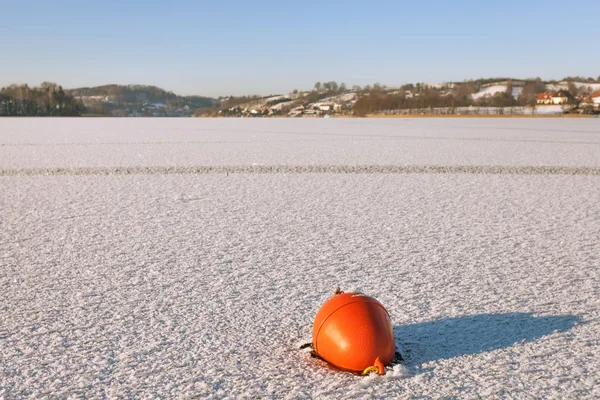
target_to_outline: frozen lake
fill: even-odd
[[[0,119],[0,398],[40,397],[287,398],[600,398],[600,119],[357,119],[303,120],[97,119]],[[345,290],[359,290],[380,300],[390,312],[397,343],[408,358],[382,376],[360,377],[328,369],[299,346],[311,340],[312,321],[318,309],[337,286]]]
[[[467,165],[591,166],[599,167],[600,119],[382,119],[296,119],[292,120],[272,119],[227,120],[223,119],[49,119],[37,120],[4,119],[0,124],[0,168],[93,167],[227,165]]]

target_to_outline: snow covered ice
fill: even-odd
[[[175,398],[497,398],[600,398],[600,119],[358,119],[300,120],[102,119],[2,119],[0,129],[0,397]],[[311,340],[312,321],[318,309],[337,286],[345,290],[359,290],[379,300],[390,312],[396,340],[407,360],[381,376],[360,377],[335,371],[298,348]]]

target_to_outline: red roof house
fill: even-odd
[[[551,93],[540,93],[538,96],[537,100],[537,104],[552,104],[552,100],[553,94]]]

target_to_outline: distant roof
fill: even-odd
[[[557,91],[554,97],[562,98],[560,97],[572,97],[571,93],[565,90],[560,89],[562,90]]]

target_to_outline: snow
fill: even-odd
[[[265,104],[266,103],[283,99],[287,98],[287,96],[281,95],[275,95],[277,96],[272,96],[264,99]]]
[[[567,83],[560,83],[558,84],[547,84],[546,86],[546,90],[551,92],[555,92],[559,90],[567,90],[568,88],[568,87]]]
[[[562,105],[537,105],[535,108],[535,113],[539,115],[548,115],[559,114],[565,111],[566,106]],[[532,113],[533,110],[530,108],[528,108],[529,113]]]
[[[329,103],[333,102],[334,103],[341,104],[355,100],[357,96],[357,92],[349,92],[351,93],[346,93],[339,95],[328,97],[320,100],[320,103]]]
[[[475,100],[488,96],[492,96],[498,93],[505,92],[507,89],[507,85],[503,84],[498,84],[482,88],[476,93],[471,96]],[[594,83],[574,82],[574,85],[579,89],[588,89],[593,92],[600,91],[600,83]],[[546,85],[546,90],[552,92],[560,90],[568,90],[568,82],[561,82],[557,84],[550,84]],[[513,86],[512,91],[512,95],[514,98],[518,98],[522,92],[523,87],[519,86]]]
[[[579,89],[589,89],[593,92],[600,91],[600,83],[592,83],[576,82],[572,83]],[[564,90],[568,90],[568,82],[561,82],[558,84],[550,84],[546,85],[547,90],[552,91]]]
[[[292,101],[285,101],[280,103],[279,103],[270,107],[271,110],[282,110],[283,107],[288,107],[294,102]]]
[[[495,85],[491,86],[485,87],[481,89],[476,93],[472,95],[473,99],[477,100],[478,99],[487,96],[492,96],[498,93],[506,92],[508,86],[504,85]]]
[[[470,165],[600,166],[596,144],[599,128],[598,119],[554,119],[545,121],[504,119],[470,119],[418,120],[362,119],[300,120],[262,119],[238,121],[223,119],[106,119],[82,119],[4,119],[0,128],[0,169],[16,168],[148,166],[241,165]]]
[[[488,96],[492,96],[498,93],[502,93],[507,91],[507,85],[494,85],[486,87],[481,89],[476,93],[471,96],[475,100]],[[514,98],[518,98],[522,92],[523,88],[519,86],[513,86],[511,94]]]
[[[365,398],[599,398],[600,374],[600,128],[598,119],[450,119],[209,120],[137,119],[2,119],[0,129],[0,398],[36,397]],[[381,376],[360,377],[328,368],[299,347],[311,339],[312,320],[336,286],[374,296],[389,309],[397,342],[407,360]]]
[[[583,88],[586,89],[592,89],[590,90],[594,92],[596,91],[600,91],[600,83],[587,83],[575,82],[574,85],[579,89]]]
[[[474,100],[478,100],[483,97],[496,95],[494,94],[499,93],[503,93],[508,89],[508,85],[491,85],[493,86],[488,86],[481,89],[476,93],[472,94],[471,96]],[[518,98],[523,90],[523,87],[519,86],[513,86],[512,91],[512,95],[515,99]]]

